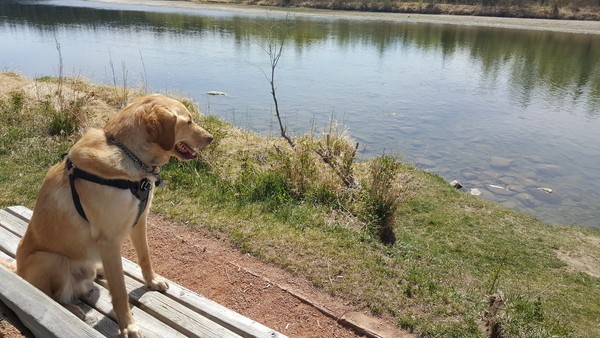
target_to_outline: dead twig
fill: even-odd
[[[335,154],[330,145],[330,134],[326,134],[326,148],[319,142],[319,148],[314,151],[320,156],[324,163],[328,164],[330,167],[348,188],[354,188],[358,185],[352,174],[351,166],[354,161],[358,147],[360,146],[357,142],[353,151],[350,155],[348,159],[341,164],[337,160],[339,157],[339,155]]]
[[[228,272],[227,266],[225,266],[225,272],[228,279],[230,283],[230,284],[234,284],[233,283]]]

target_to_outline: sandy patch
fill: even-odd
[[[595,247],[597,250],[586,250],[587,254],[575,251],[556,250],[557,257],[567,264],[569,271],[583,272],[593,277],[600,278],[600,255],[594,255],[591,253],[600,253],[600,238],[589,236],[581,235],[577,238],[582,241],[582,245]]]

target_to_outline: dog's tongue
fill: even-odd
[[[195,157],[197,153],[194,149],[190,147],[186,144],[182,142],[177,143],[177,148],[181,153],[190,155],[191,157]]]

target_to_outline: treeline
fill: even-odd
[[[208,0],[212,2],[229,2],[259,5],[268,5],[290,7],[300,7],[341,10],[353,10],[379,12],[417,13],[492,16],[507,17],[565,19],[588,20],[600,20],[600,0],[428,0],[404,1],[382,0],[256,0]]]

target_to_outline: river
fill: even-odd
[[[286,125],[292,135],[326,130],[333,119],[360,143],[358,159],[367,159],[382,153],[397,155],[421,168],[439,174],[447,180],[460,180],[465,194],[476,188],[483,198],[531,214],[547,222],[600,228],[598,209],[600,197],[600,35],[523,29],[366,18],[356,15],[308,15],[291,13],[287,22],[284,12],[262,9],[247,11],[215,7],[174,7],[73,0],[0,0],[0,67],[33,77],[58,75],[60,46],[65,75],[86,77],[92,81],[183,95],[194,99],[203,111],[265,135],[278,135],[267,77],[269,58],[264,49],[266,26],[293,24],[276,71],[277,94]],[[227,96],[207,96],[208,91],[226,92]]]

